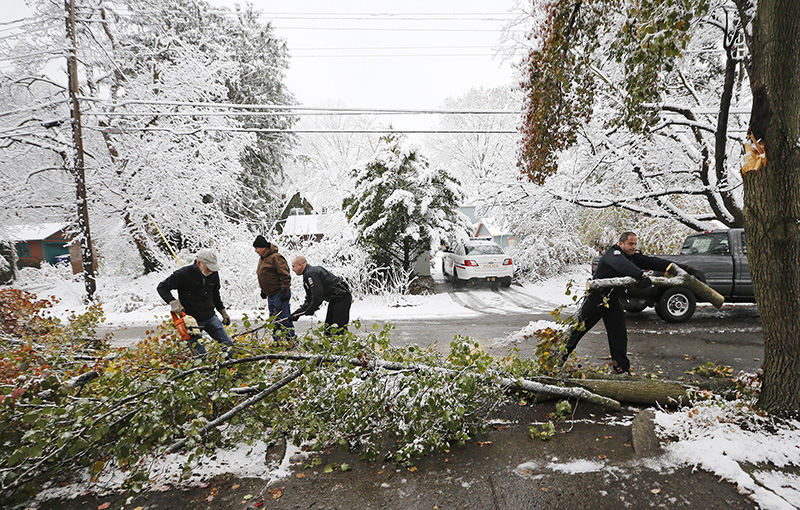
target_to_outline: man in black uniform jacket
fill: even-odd
[[[347,326],[349,319],[349,314],[352,301],[352,295],[345,281],[339,277],[334,275],[321,266],[314,266],[308,265],[306,259],[302,256],[296,256],[292,262],[292,270],[298,275],[302,275],[306,296],[305,301],[290,317],[289,321],[294,322],[302,315],[313,315],[320,307],[323,301],[329,301],[325,322],[325,332],[327,336],[334,333],[332,326],[343,329]]]
[[[158,284],[157,291],[164,301],[170,305],[171,312],[178,314],[184,311],[196,320],[200,328],[204,329],[212,338],[223,345],[229,360],[233,353],[233,342],[223,326],[230,324],[231,320],[220,298],[220,281],[218,273],[219,264],[217,254],[211,250],[205,249],[198,252],[194,263],[176,270],[167,278]],[[199,356],[205,358],[206,348],[194,339],[190,341],[190,348]],[[173,297],[172,290],[177,290],[178,298]],[[220,312],[222,321],[217,317],[215,310]]]
[[[602,318],[606,329],[613,368],[618,373],[629,373],[630,362],[627,356],[627,335],[624,312],[618,294],[625,291],[620,288],[589,291],[575,318],[576,322],[566,343],[566,351],[561,362],[565,362],[582,337]],[[671,262],[657,257],[646,256],[637,252],[637,238],[633,232],[623,232],[620,237],[618,244],[611,247],[602,255],[593,276],[596,279],[628,276],[638,278],[640,287],[647,287],[653,284],[645,275],[645,270],[665,271]]]

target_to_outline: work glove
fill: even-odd
[[[260,296],[262,299],[266,299],[267,297],[267,295],[262,291],[260,292]]]
[[[285,302],[289,300],[290,298],[290,292],[288,288],[281,288],[280,291],[280,300]]]
[[[289,322],[295,322],[299,319],[301,315],[296,313],[289,316],[288,319]]]
[[[184,309],[182,305],[178,299],[175,299],[171,301],[170,300],[169,304],[171,312],[176,314],[180,314]]]
[[[646,276],[642,275],[642,276],[638,278],[636,285],[636,287],[637,287],[641,289],[646,289],[652,286],[652,282],[650,278]]]
[[[227,312],[224,309],[220,311],[220,313],[222,317],[222,324],[225,326],[231,325],[231,321],[230,317]]]

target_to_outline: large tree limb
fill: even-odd
[[[259,402],[276,391],[285,386],[298,377],[304,372],[300,369],[296,369],[272,385],[259,393],[239,404],[226,413],[213,420],[200,430],[200,434],[204,434],[214,427],[226,422],[247,408]],[[164,453],[171,453],[181,448],[189,439],[185,437],[172,444]]]
[[[713,304],[716,308],[720,308],[724,303],[724,297],[715,290],[686,272],[676,264],[674,262],[668,266],[666,273],[670,277],[651,277],[650,279],[653,285],[658,286],[683,286],[689,288],[697,296]],[[617,277],[615,278],[608,278],[588,280],[586,286],[586,291],[598,290],[621,287],[632,287],[638,284],[640,281],[632,277]]]
[[[456,374],[456,370],[420,364],[408,364],[393,362],[377,359],[363,359],[340,356],[293,354],[267,354],[239,360],[232,360],[221,365],[233,364],[235,362],[255,361],[267,359],[303,361],[315,361],[320,363],[331,362],[343,362],[358,366],[369,366],[378,367],[389,370],[401,370],[432,371]],[[618,401],[595,394],[587,390],[551,385],[524,379],[514,379],[498,376],[497,382],[501,387],[521,391],[526,391],[558,397],[583,399],[598,405],[615,410],[622,409]],[[237,392],[245,393],[252,390],[241,388]]]

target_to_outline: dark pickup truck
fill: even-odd
[[[726,302],[754,302],[753,288],[746,253],[745,234],[742,228],[734,228],[704,232],[689,235],[684,242],[679,255],[655,255],[658,257],[695,268],[703,273],[707,284],[723,296]],[[675,323],[686,321],[695,313],[696,297],[692,291],[684,287],[671,287],[655,286],[648,289],[629,288],[626,294],[621,298],[624,308],[630,312],[639,312],[648,307],[654,306],[659,317],[666,321]],[[593,273],[599,257],[592,262]]]

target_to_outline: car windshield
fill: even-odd
[[[466,245],[465,250],[467,255],[482,255],[503,254],[502,250],[499,245],[493,244],[481,244],[479,245]]]
[[[687,237],[681,250],[681,254],[709,254],[724,255],[730,253],[727,233],[710,233]]]

